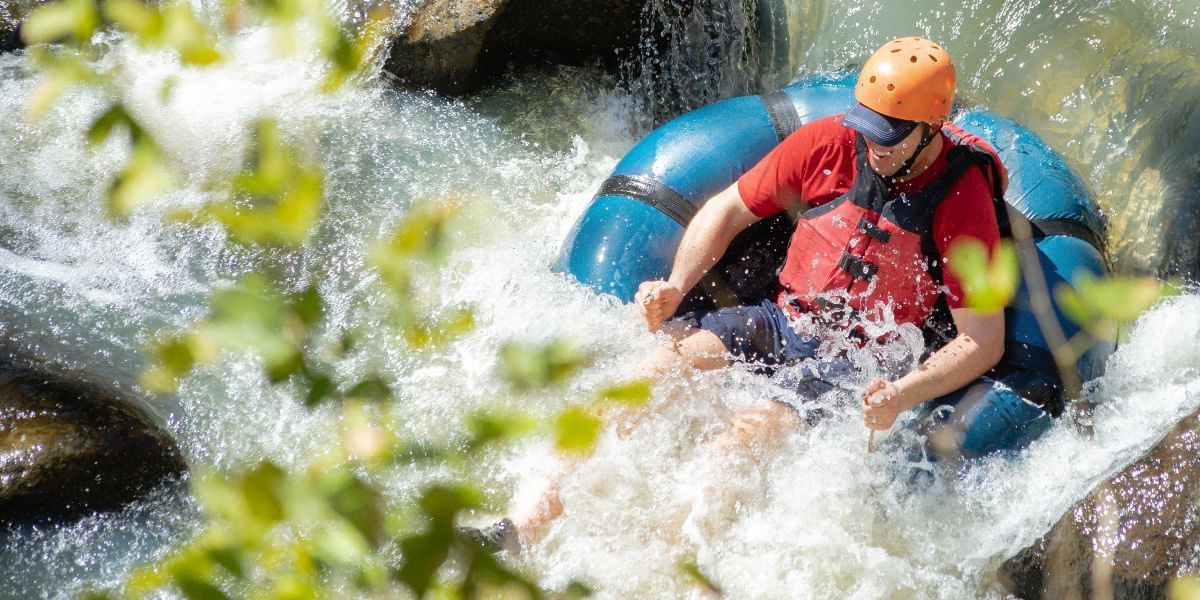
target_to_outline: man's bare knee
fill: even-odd
[[[642,377],[657,378],[683,366],[701,370],[710,370],[726,366],[730,363],[723,341],[710,331],[687,327],[681,324],[674,324],[663,329],[673,339],[670,345],[656,350],[642,362],[639,371]]]
[[[799,424],[799,418],[791,407],[775,402],[771,402],[763,408],[743,412],[735,415],[729,427],[713,438],[712,443],[718,450],[725,451],[741,449],[764,450],[780,445],[789,433],[796,430]]]

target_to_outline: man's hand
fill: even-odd
[[[643,282],[634,297],[637,306],[647,324],[650,331],[657,331],[664,321],[672,316],[682,302],[684,295],[680,289],[667,281],[658,280]]]
[[[862,404],[864,415],[864,423],[868,429],[883,431],[890,429],[901,411],[900,398],[900,391],[896,384],[876,377],[869,381],[863,391],[862,398]]]

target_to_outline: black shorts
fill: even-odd
[[[793,329],[786,312],[770,299],[763,299],[756,304],[730,307],[692,314],[688,319],[693,325],[711,332],[721,340],[727,351],[740,361],[760,366],[764,372],[774,373],[778,367],[798,366],[780,374],[784,386],[797,392],[804,399],[814,399],[843,383],[856,379],[857,368],[846,358],[840,355],[820,357],[817,353],[821,344],[819,339],[802,336]]]

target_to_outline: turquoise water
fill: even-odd
[[[479,312],[477,330],[437,352],[416,354],[385,335],[371,336],[337,367],[342,377],[381,371],[402,391],[394,410],[408,438],[436,439],[464,412],[487,406],[521,406],[546,415],[627,374],[655,343],[630,308],[593,294],[550,272],[560,242],[608,172],[643,132],[652,81],[625,91],[614,78],[585,69],[549,69],[506,80],[468,100],[395,90],[379,80],[328,97],[318,92],[322,72],[309,60],[279,56],[264,31],[237,36],[240,61],[205,72],[181,68],[175,60],[111,37],[103,61],[129,66],[130,77],[112,92],[75,91],[40,123],[25,122],[21,112],[33,85],[22,55],[0,56],[0,308],[5,336],[20,351],[130,387],[144,362],[142,347],[159,329],[181,327],[201,314],[207,293],[262,265],[280,266],[294,284],[318,281],[335,331],[379,322],[383,301],[365,263],[369,241],[385,234],[416,201],[456,196],[468,207],[449,263],[427,279],[425,303],[435,312],[473,304]],[[688,593],[675,572],[679,557],[690,554],[734,597],[1003,597],[992,576],[998,563],[1038,536],[1095,483],[1130,461],[1200,402],[1200,294],[1164,302],[1141,319],[1110,364],[1108,376],[1087,386],[1088,399],[1101,403],[1091,439],[1064,422],[1018,460],[985,462],[962,483],[910,495],[885,475],[891,456],[864,454],[865,433],[850,410],[792,439],[778,457],[762,466],[699,451],[696,440],[721,427],[730,413],[774,393],[773,385],[739,368],[708,374],[684,387],[662,386],[655,403],[676,397],[627,439],[606,436],[589,462],[563,483],[567,514],[519,563],[551,587],[582,577],[607,597],[677,597]],[[1050,142],[1081,174],[1110,219],[1118,269],[1155,272],[1196,246],[1181,208],[1195,197],[1200,130],[1194,98],[1200,97],[1196,2],[969,2],[960,6],[920,3],[791,3],[787,57],[762,79],[780,81],[861,61],[877,44],[895,35],[919,32],[945,43],[959,63],[962,97],[1018,119]],[[217,229],[161,224],[165,211],[205,200],[205,178],[233,168],[246,142],[247,125],[259,116],[273,116],[290,135],[317,141],[330,175],[329,210],[312,245],[296,254],[260,254],[232,249]],[[176,397],[156,400],[155,408],[192,464],[228,470],[267,457],[293,469],[339,438],[332,410],[304,410],[291,390],[269,386],[254,359],[231,357],[190,376]],[[134,564],[163,554],[197,524],[193,506],[178,490],[168,489],[140,506],[63,528],[9,532],[0,543],[0,597],[63,597],[90,585],[116,583]],[[81,134],[109,97],[118,94],[148,123],[186,176],[178,189],[123,224],[105,219],[100,198],[126,150],[117,142],[93,152],[80,144]],[[529,398],[513,396],[495,374],[496,352],[505,340],[542,341],[564,335],[583,340],[601,358],[566,389]],[[498,508],[520,480],[543,470],[551,455],[546,443],[533,442],[492,459],[487,480]],[[397,472],[388,479],[389,490],[401,499],[436,474]],[[734,90],[754,79],[732,67],[715,88]],[[159,93],[168,79],[175,82],[169,99]],[[1167,225],[1185,230],[1178,237],[1161,233]]]

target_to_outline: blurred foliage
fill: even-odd
[[[1169,582],[1166,592],[1166,597],[1170,600],[1200,600],[1200,577],[1193,575],[1187,575],[1175,579]]]
[[[1122,326],[1131,323],[1163,296],[1176,293],[1175,287],[1151,277],[1106,276],[1101,279],[1083,271],[1076,275],[1072,284],[1059,283],[1054,290],[1039,291],[1036,287],[1030,287],[1030,295],[1046,297],[1044,302],[1038,302],[1038,297],[1031,297],[1027,308],[1047,313],[1050,324],[1057,323],[1048,297],[1051,293],[1063,313],[1082,329],[1069,340],[1059,333],[1062,343],[1052,343],[1053,355],[1065,381],[1079,382],[1073,364],[1098,341],[1116,342]],[[983,243],[969,237],[958,242],[950,249],[947,264],[962,283],[966,295],[965,302],[967,307],[986,313],[1002,310],[1012,301],[1020,286],[1022,259],[1012,240],[1003,240],[990,257]],[[1040,265],[1029,263],[1026,277],[1043,277]]]
[[[255,124],[253,142],[247,153],[244,169],[234,177],[229,201],[209,203],[198,211],[176,212],[174,218],[218,222],[240,243],[247,245],[271,245],[298,246],[307,241],[321,214],[324,189],[324,177],[321,169],[300,159],[290,145],[285,142],[276,122],[264,118]]]
[[[685,577],[690,585],[698,589],[708,597],[719,598],[724,596],[724,592],[708,575],[703,572],[694,558],[686,558],[679,563],[679,570]]]
[[[1151,277],[1114,277],[1097,278],[1084,272],[1077,279],[1074,287],[1060,283],[1054,291],[1055,297],[1065,313],[1093,337],[1101,340],[1116,341],[1120,326],[1133,321],[1162,297],[1178,293],[1174,287]]]
[[[95,119],[87,134],[89,143],[93,146],[100,145],[110,138],[118,128],[128,132],[130,148],[130,158],[110,185],[108,192],[108,208],[110,215],[125,216],[146,201],[150,200],[169,189],[172,184],[172,176],[163,154],[154,140],[121,104],[115,104]]]
[[[582,347],[570,340],[562,339],[543,346],[515,343],[505,344],[500,351],[502,372],[505,378],[518,388],[529,389],[560,384],[571,379],[577,370],[587,363],[590,357]]]
[[[118,590],[88,592],[89,597],[149,597],[166,592],[196,599],[247,597],[315,598],[347,596],[541,597],[545,592],[523,575],[503,564],[456,527],[461,514],[481,508],[482,495],[465,474],[482,453],[530,435],[553,436],[564,451],[584,452],[599,435],[603,405],[642,406],[651,394],[648,382],[634,382],[600,390],[591,406],[572,406],[545,420],[508,410],[470,414],[458,432],[448,423],[447,442],[409,442],[394,435],[400,428],[382,408],[395,401],[393,382],[370,372],[350,381],[337,378],[335,363],[357,344],[359,333],[328,331],[327,310],[316,283],[298,289],[270,272],[251,273],[210,295],[207,315],[184,330],[165,333],[152,344],[151,363],[140,379],[146,389],[170,393],[196,368],[234,354],[255,356],[271,384],[292,386],[308,406],[334,403],[343,428],[341,444],[291,470],[265,459],[229,474],[199,470],[191,484],[204,516],[198,533],[160,560],[136,569]],[[26,108],[29,118],[41,118],[71,85],[103,87],[119,98],[120,65],[95,69],[103,46],[90,43],[101,30],[121,31],[143,46],[175,52],[182,68],[211,68],[230,58],[229,36],[248,25],[271,27],[280,51],[292,52],[311,39],[329,68],[321,89],[331,92],[365,70],[381,41],[383,15],[377,14],[358,32],[343,28],[319,0],[227,0],[220,30],[212,30],[187,2],[143,3],[137,0],[66,0],[37,9],[22,29],[42,78]],[[170,217],[220,226],[234,243],[291,253],[305,246],[320,221],[325,203],[324,173],[311,141],[290,139],[273,120],[254,122],[241,170],[211,184],[213,201]],[[435,271],[448,254],[459,202],[414,205],[389,236],[374,245],[368,262],[389,298],[386,330],[415,350],[444,343],[474,328],[474,313],[469,306],[434,315],[422,303],[424,274]],[[119,219],[170,190],[179,178],[173,171],[177,158],[167,155],[135,112],[119,99],[100,112],[86,132],[90,145],[128,144],[128,157],[106,194],[109,213]],[[519,392],[565,383],[589,358],[579,345],[560,338],[544,345],[508,344],[502,351],[503,374]],[[382,485],[392,470],[424,466],[449,467],[453,480],[425,484],[413,498],[388,498]],[[581,597],[590,593],[584,585],[570,584],[560,596]]]
[[[988,249],[983,242],[971,237],[962,237],[949,249],[947,265],[960,281],[964,289],[966,306],[984,313],[991,313],[1002,310],[1011,301],[1019,286],[1020,275],[1017,254],[1011,240],[1003,240],[990,257]]]
[[[543,420],[509,410],[468,415],[459,433],[441,443],[398,439],[396,424],[376,409],[395,401],[394,383],[374,373],[349,381],[337,380],[333,363],[356,344],[356,332],[327,332],[326,309],[316,283],[296,290],[267,274],[258,272],[212,294],[207,315],[182,332],[169,332],[154,343],[151,364],[141,380],[149,390],[171,391],[197,367],[231,354],[254,354],[272,384],[299,386],[305,404],[336,403],[343,429],[341,444],[293,471],[265,459],[231,473],[198,472],[191,484],[205,516],[198,533],[160,560],[136,569],[118,591],[91,592],[92,597],[146,597],[168,592],[194,599],[243,597],[316,598],[348,596],[541,597],[545,592],[523,575],[500,562],[457,528],[459,516],[482,507],[482,494],[456,466],[467,465],[492,448],[532,435],[551,436],[563,453],[587,453],[599,438],[606,408],[638,409],[651,399],[650,381],[635,381],[600,389],[590,404],[570,406]],[[345,29],[320,0],[227,0],[216,31],[184,1],[145,4],[134,0],[65,0],[45,5],[31,15],[22,30],[41,78],[26,106],[29,118],[42,118],[68,89],[79,84],[116,90],[123,66],[95,69],[104,45],[91,44],[97,31],[118,31],[145,47],[176,53],[182,68],[211,68],[231,58],[229,38],[248,25],[271,27],[281,52],[293,52],[310,39],[328,68],[322,88],[331,92],[366,71],[381,43],[383,14],[376,14],[358,32]],[[237,244],[295,250],[308,242],[323,213],[324,170],[268,119],[255,122],[242,169],[216,184],[212,203],[178,216],[219,225]],[[448,254],[458,201],[415,205],[387,238],[374,245],[369,262],[390,297],[389,330],[415,350],[441,344],[473,330],[475,313],[467,306],[434,316],[421,303],[421,273],[436,268]],[[119,139],[128,143],[129,157],[109,187],[107,203],[112,216],[124,216],[169,190],[179,178],[174,172],[175,157],[167,155],[135,112],[118,99],[98,114],[86,136],[94,147]],[[508,343],[499,351],[499,374],[521,393],[564,385],[589,363],[589,352],[571,340],[557,339],[542,344]],[[1110,324],[1129,320],[1158,296],[1149,284],[1114,281],[1087,282],[1077,290],[1059,290],[1059,301],[1095,335],[1110,333]],[[990,261],[983,247],[964,247],[951,255],[951,265],[967,287],[970,306],[993,311],[1007,303],[1016,288],[1016,262],[1011,247],[1002,247]],[[455,480],[427,484],[412,498],[387,498],[382,484],[390,470],[424,465],[449,466]],[[703,592],[719,595],[721,590],[690,560],[679,568]],[[589,595],[588,588],[573,582],[562,594],[570,598]]]

